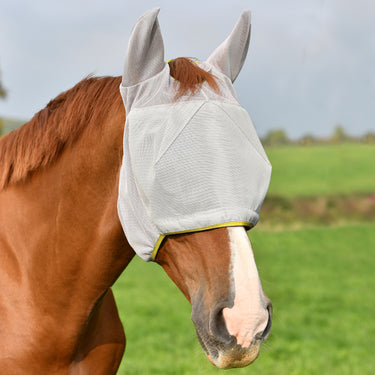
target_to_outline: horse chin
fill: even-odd
[[[215,366],[221,369],[239,368],[248,366],[257,359],[260,350],[260,346],[263,341],[262,339],[258,339],[252,342],[249,347],[244,348],[236,343],[235,341],[228,345],[218,345],[210,338],[205,339],[197,332],[200,343],[210,362]]]
[[[259,356],[260,343],[256,343],[247,348],[238,347],[240,348],[234,348],[225,351],[219,352],[216,358],[209,357],[209,360],[217,367],[221,369],[225,369],[236,368],[244,367],[249,365]]]

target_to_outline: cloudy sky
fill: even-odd
[[[243,9],[252,10],[252,36],[247,61],[235,84],[240,102],[248,110],[261,136],[271,129],[282,128],[294,139],[308,133],[323,136],[331,134],[335,125],[342,124],[349,134],[360,135],[368,131],[375,131],[375,0],[191,0],[187,1],[165,0],[86,0],[0,0],[0,65],[3,84],[8,90],[8,98],[0,103],[0,116],[28,119],[47,104],[49,100],[70,87],[89,74],[102,75],[120,75],[129,35],[136,20],[144,11],[157,6],[161,7],[159,18],[165,44],[165,59],[181,56],[192,56],[204,60],[229,34]]]

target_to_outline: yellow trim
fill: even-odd
[[[161,234],[156,242],[156,243],[152,252],[151,256],[151,260],[153,261],[155,260],[159,249],[166,236],[166,234]]]
[[[171,235],[188,233],[199,232],[214,229],[225,227],[242,226],[246,227],[250,229],[254,226],[252,223],[244,221],[235,221],[233,222],[228,222],[204,227],[193,229],[179,231],[166,233],[162,233],[157,240],[151,255],[151,261],[155,261],[158,252],[160,248],[162,243],[166,237],[166,236]]]

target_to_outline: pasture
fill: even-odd
[[[260,356],[251,366],[243,369],[226,370],[228,374],[296,375],[305,374],[369,375],[375,373],[375,358],[373,352],[375,345],[375,303],[374,299],[375,281],[374,273],[375,225],[373,221],[331,224],[305,225],[299,222],[298,231],[287,226],[280,230],[273,230],[271,226],[260,224],[249,232],[263,286],[274,305],[274,319],[270,338],[263,345]],[[144,262],[136,257],[114,286],[114,290],[127,337],[126,353],[119,371],[119,375],[136,374],[218,374],[224,372],[213,367],[206,358],[199,344],[190,318],[191,308],[181,293],[158,265]],[[292,199],[304,196],[317,197],[327,195],[375,194],[375,145],[348,145],[274,148],[267,151],[274,168],[270,193]]]
[[[286,197],[317,196],[322,195],[346,195],[354,193],[370,193],[375,194],[375,145],[371,144],[347,143],[349,144],[327,145],[275,147],[266,150],[273,167],[272,178],[268,195],[276,195]]]

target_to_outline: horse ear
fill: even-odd
[[[125,59],[124,69],[122,79],[123,86],[131,86],[150,78],[157,74],[165,67],[164,54],[164,45],[157,17],[161,8],[156,8],[147,12],[139,18],[133,29],[131,34]]]
[[[230,78],[233,83],[238,75],[244,63],[247,53],[250,41],[251,19],[251,15],[250,11],[244,11],[241,15],[231,34],[229,36],[210,56],[207,60],[208,62]]]

